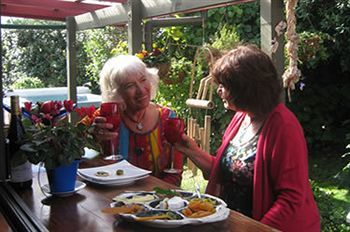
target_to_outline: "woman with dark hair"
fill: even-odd
[[[202,171],[205,178],[209,179],[206,193],[215,195],[226,201],[229,207],[264,223],[283,231],[320,231],[320,223],[318,209],[314,200],[308,177],[307,147],[302,128],[294,114],[281,102],[282,83],[269,56],[253,45],[241,45],[226,54],[217,61],[213,67],[212,74],[218,86],[217,92],[223,102],[225,108],[236,112],[224,133],[222,143],[217,152],[216,156],[212,156],[199,148],[195,142],[185,134],[181,143],[176,144],[176,148],[191,159]]]

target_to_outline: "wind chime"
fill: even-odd
[[[202,49],[209,54],[209,70],[212,67],[214,60],[211,50],[207,47],[203,47],[197,49],[194,60],[191,73],[191,79],[189,91],[189,99],[185,102],[190,109],[190,114],[192,108],[210,110],[214,108],[214,102],[212,101],[213,87],[214,84],[213,79],[209,71],[209,75],[205,77],[200,80],[199,85],[198,91],[195,98],[193,98],[193,87],[195,80],[194,81],[197,59]],[[203,125],[200,125],[198,118],[193,118],[193,115],[189,114],[191,115],[187,120],[187,135],[195,140],[200,147],[207,152],[210,153],[210,146],[211,124],[211,116],[208,114],[204,116]],[[189,158],[187,161],[188,166],[192,171],[193,175],[197,175],[197,168]]]

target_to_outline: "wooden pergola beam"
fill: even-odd
[[[91,13],[87,13],[74,17],[77,31],[82,30],[103,27],[109,25],[128,24],[128,44],[129,54],[133,54],[140,50],[142,46],[142,20],[144,19],[184,12],[203,11],[212,8],[225,6],[242,3],[252,2],[254,0],[189,0],[175,1],[153,0],[129,0],[126,4],[120,4],[106,8],[97,10]],[[260,0],[261,44],[261,49],[271,56],[277,68],[278,74],[281,77],[284,69],[284,40],[283,36],[276,37],[275,26],[282,20],[284,20],[284,0]],[[272,44],[275,39],[279,44],[278,49],[272,53]],[[146,37],[149,49],[151,39]],[[150,29],[148,26],[146,32],[149,33]],[[69,76],[67,78],[74,78]]]
[[[284,0],[260,0],[260,23],[261,45],[261,49],[269,55],[270,55],[276,66],[278,74],[281,78],[284,71],[284,47],[285,43],[284,40],[284,36],[277,36],[277,32],[275,30],[276,25],[281,21],[285,20],[284,9]],[[272,44],[278,42],[278,48],[274,53],[272,50]]]
[[[213,8],[231,5],[256,1],[257,0],[189,0],[175,1],[153,0],[136,0],[140,5],[141,9],[140,9],[143,20],[144,19],[161,16],[184,12],[204,11]],[[128,4],[119,4],[117,5],[97,10],[92,13],[86,13],[81,15],[75,16],[75,18],[77,25],[77,30],[82,30],[103,27],[108,25],[112,25],[125,24],[128,22]]]

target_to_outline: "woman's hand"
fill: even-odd
[[[192,156],[191,154],[197,151],[201,150],[199,146],[197,145],[196,141],[185,134],[182,134],[182,138],[181,142],[177,143],[174,144],[175,149],[179,151],[185,155],[191,158]]]
[[[94,128],[93,132],[94,136],[98,141],[102,141],[115,139],[118,135],[118,132],[110,130],[113,129],[113,124],[109,123],[106,122],[106,118],[101,116],[99,116],[95,118],[93,124]]]

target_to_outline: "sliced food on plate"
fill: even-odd
[[[102,212],[113,215],[118,214],[128,221],[132,221],[139,222],[152,227],[169,228],[191,224],[195,225],[197,224],[210,223],[225,220],[228,216],[230,211],[224,201],[208,194],[200,194],[200,196],[191,192],[179,190],[158,190],[156,191],[125,192],[114,197],[110,208],[103,209]]]

